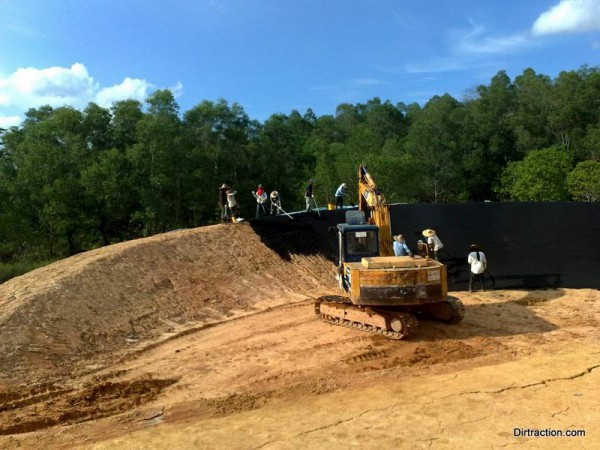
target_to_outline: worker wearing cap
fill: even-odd
[[[343,198],[346,194],[346,183],[342,183],[338,188],[335,193],[336,205],[336,210],[338,207],[343,210]]]
[[[257,203],[256,212],[256,218],[260,217],[261,211],[266,215],[267,211],[265,205],[268,199],[266,191],[263,189],[260,183],[256,191],[252,191],[252,195],[256,198]]]

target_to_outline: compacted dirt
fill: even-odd
[[[339,294],[327,252],[308,231],[299,229],[282,238],[239,223],[179,231],[107,247],[70,258],[0,285],[0,448],[347,448],[491,448],[518,445],[530,448],[598,448],[600,419],[600,295],[597,289],[455,293],[466,305],[465,321],[453,326],[422,320],[416,334],[406,341],[390,341],[381,336],[326,324],[314,316],[313,299],[321,295]],[[548,430],[563,437],[533,436],[531,430]],[[563,436],[575,430],[580,436]]]

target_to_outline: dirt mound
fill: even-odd
[[[105,247],[69,258],[14,279],[0,286],[0,352],[3,356],[0,362],[0,388],[31,377],[46,383],[76,369],[90,371],[116,358],[124,351],[134,351],[154,339],[183,331],[189,326],[219,321],[286,302],[304,299],[331,286],[331,263],[319,253],[282,256],[261,242],[261,237],[247,224],[227,224],[173,232]]]

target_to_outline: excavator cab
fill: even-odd
[[[346,223],[337,224],[338,238],[338,278],[341,289],[347,290],[350,283],[349,274],[345,267],[346,263],[360,263],[363,258],[375,257],[380,255],[379,238],[379,228],[375,225],[371,225],[366,222],[364,211],[346,211]]]
[[[365,257],[370,257],[379,256],[379,250],[378,227],[374,225],[358,225],[338,224],[339,249],[340,253],[339,258],[340,263],[347,262],[360,262]]]
[[[379,226],[367,224],[364,211],[346,211],[346,223],[337,225],[338,234],[339,262],[340,267],[345,263],[356,262],[360,262],[363,257],[372,257],[380,255],[379,242]]]

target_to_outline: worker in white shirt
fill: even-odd
[[[481,290],[484,291],[485,290],[484,281],[484,273],[487,267],[487,262],[485,254],[480,250],[478,244],[474,244],[470,246],[470,252],[467,259],[470,266],[469,293],[473,291],[473,283],[475,280],[479,280],[481,284]]]

